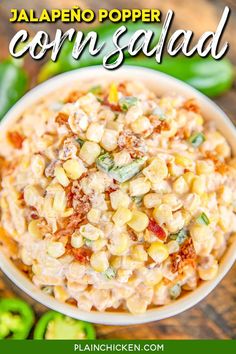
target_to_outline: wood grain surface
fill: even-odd
[[[200,0],[196,1],[184,0],[169,0],[165,1],[153,0],[146,1],[140,0],[127,1],[109,0],[100,2],[95,0],[78,1],[70,0],[36,0],[32,1],[10,0],[3,0],[0,4],[0,41],[1,45],[0,58],[8,56],[8,47],[9,41],[16,31],[22,28],[27,28],[32,35],[40,29],[47,30],[52,36],[59,24],[13,24],[9,23],[10,9],[14,8],[31,7],[35,9],[69,7],[79,4],[82,9],[87,7],[97,10],[99,5],[105,8],[124,8],[130,7],[137,8],[152,7],[161,9],[164,15],[169,8],[175,10],[174,28],[192,29],[197,37],[207,30],[215,30],[224,7],[228,5],[231,9],[231,17],[224,35],[224,39],[230,41],[230,49],[228,55],[232,62],[236,65],[236,0],[225,1],[217,0]],[[234,266],[220,284],[208,297],[193,308],[179,315],[161,321],[148,324],[124,327],[97,325],[98,338],[137,339],[236,339],[236,266]],[[228,115],[236,124],[236,91],[235,85],[228,93],[214,100]],[[38,314],[45,310],[42,306],[34,302],[21,292],[0,273],[0,296],[10,295],[14,292],[28,300],[35,308]],[[27,58],[26,66],[31,78],[31,86],[35,86],[37,74],[43,61],[37,61]],[[68,29],[69,25],[60,25],[60,29]]]

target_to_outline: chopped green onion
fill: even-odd
[[[138,206],[141,206],[142,202],[144,196],[142,195],[138,196],[131,197],[132,201]]]
[[[92,243],[93,241],[86,238],[83,238],[84,242],[84,243],[87,247],[91,247],[92,245]]]
[[[101,85],[98,85],[91,87],[89,91],[90,92],[94,94],[95,95],[101,94],[102,93],[102,89]]]
[[[100,155],[96,160],[97,167],[103,170],[103,171],[108,173],[114,165],[114,161],[112,157],[109,153],[105,153],[105,154]]]
[[[209,225],[210,223],[210,221],[207,215],[203,212],[202,212],[200,216],[197,217],[196,222],[200,224],[202,224]]]
[[[152,114],[156,116],[158,116],[158,118],[160,121],[164,121],[166,118],[165,114],[164,113],[161,109],[160,107],[156,107],[153,111]]]
[[[195,133],[189,138],[189,142],[193,145],[192,146],[196,148],[198,147],[205,141],[205,137],[203,133]]]
[[[96,160],[96,164],[98,168],[107,173],[113,178],[119,182],[122,183],[130,179],[140,172],[141,168],[145,161],[145,159],[143,158],[137,159],[133,161],[129,164],[122,166],[117,166],[114,164],[114,160],[112,156],[108,153],[99,156]]]
[[[182,228],[184,229],[181,229],[178,233],[174,234],[172,234],[169,236],[171,240],[176,240],[180,245],[184,243],[188,237],[188,235],[186,229]]]
[[[181,293],[181,286],[179,284],[175,284],[172,288],[169,289],[169,292],[171,299],[175,299],[179,297]]]
[[[138,101],[139,100],[135,97],[130,96],[126,97],[122,97],[119,101],[119,104],[121,108],[123,111],[127,111],[130,107],[135,105]]]
[[[111,279],[115,277],[116,276],[116,272],[115,272],[114,268],[110,267],[104,272],[105,277],[110,280]]]
[[[80,147],[82,147],[85,142],[84,140],[80,138],[76,138],[76,142],[79,143]]]

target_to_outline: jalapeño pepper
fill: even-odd
[[[22,61],[18,60],[7,59],[0,63],[0,103],[1,101],[0,110],[0,120],[2,119],[7,111],[23,96],[27,89],[28,80],[27,75],[23,68],[21,66]]]
[[[95,339],[95,331],[93,325],[89,323],[71,318],[61,314],[53,311],[49,311],[42,316],[36,325],[34,332],[34,339]]]
[[[161,64],[158,64],[154,58],[148,58],[140,55],[138,58],[127,58],[125,63],[129,65],[139,66],[156,70],[168,74],[189,84],[210,97],[217,96],[227,91],[232,85],[234,76],[233,67],[228,59],[222,59],[217,61],[210,57],[205,58],[197,57],[186,57],[182,56],[176,57],[164,57]]]
[[[23,339],[27,338],[32,327],[34,322],[34,314],[32,310],[27,303],[22,300],[14,298],[8,298],[4,299],[0,299],[0,339]]]

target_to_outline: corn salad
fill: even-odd
[[[197,101],[176,95],[159,97],[138,82],[127,81],[100,85],[81,89],[77,88],[58,92],[26,110],[0,141],[1,187],[0,195],[1,221],[0,243],[3,243],[3,249],[28,276],[35,285],[62,302],[72,303],[83,311],[115,309],[136,314],[145,312],[148,308],[164,305],[195,289],[201,282],[210,280],[217,276],[220,261],[226,249],[229,239],[236,231],[236,160],[231,155],[231,148],[223,135],[217,131],[212,121],[205,121]]]

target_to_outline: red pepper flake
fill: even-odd
[[[155,234],[159,239],[163,241],[165,240],[167,235],[166,234],[163,228],[157,224],[154,220],[149,220],[148,230],[149,230]]]
[[[13,132],[8,132],[7,137],[9,141],[13,146],[13,147],[17,149],[21,149],[23,144],[23,142],[25,139],[25,137],[16,131],[11,131]]]
[[[60,125],[66,124],[68,122],[68,118],[69,118],[68,114],[61,112],[60,111],[55,119],[56,120],[54,121]]]

